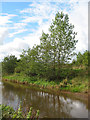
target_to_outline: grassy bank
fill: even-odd
[[[45,79],[37,77],[33,76],[35,77],[28,77],[21,74],[14,74],[6,76],[3,76],[3,80],[9,81],[21,84],[26,84],[34,86],[34,85],[38,86],[43,89],[44,88],[50,89],[53,90],[61,90],[73,92],[83,92],[87,93],[88,91],[88,75],[84,72],[86,71],[83,71],[80,73],[75,77],[72,77],[74,78],[68,80],[67,78],[61,81],[49,81]]]

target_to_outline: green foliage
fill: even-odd
[[[21,105],[20,103],[17,113],[17,117],[15,118],[22,118],[23,117],[22,114]]]
[[[1,105],[0,103],[0,110],[2,110],[2,118],[7,118],[12,117],[15,111],[14,111],[12,107],[4,105]]]
[[[37,110],[36,117],[37,119],[39,116],[39,110]]]
[[[32,107],[31,107],[27,115],[27,119],[29,119],[31,117],[32,113]]]
[[[88,64],[90,53],[90,52],[86,50],[84,53],[79,52],[77,55],[77,56],[76,60],[73,60],[72,64],[78,66],[82,67],[83,66],[88,67],[89,63]]]
[[[88,90],[88,80],[90,76],[88,76],[88,74],[87,69],[66,69],[66,72],[65,69],[62,71],[65,71],[65,74],[64,72],[62,73],[66,76],[63,76],[63,79],[59,81],[60,80],[56,81],[57,80],[53,81],[49,81],[48,79],[44,78],[35,77],[21,76],[20,74],[18,75],[16,74],[8,76],[4,76],[3,79],[8,79],[6,80],[14,82],[16,81],[18,83],[23,84],[23,83],[27,85],[28,84],[29,86],[29,84],[33,87],[38,86],[40,86],[35,88],[46,90],[46,88],[48,92],[48,89],[54,90],[57,89],[62,90],[66,90],[70,91],[75,92],[76,88],[77,90],[77,92],[84,92]]]
[[[75,40],[75,36],[77,33],[73,31],[74,27],[75,26],[69,23],[69,19],[68,15],[63,13],[63,12],[60,13],[58,12],[55,17],[55,18],[52,23],[49,30],[50,30],[51,34],[50,35],[50,39],[52,47],[53,56],[55,57],[55,61],[58,62],[59,69],[60,67],[60,63],[64,63],[68,61],[73,54],[73,50],[75,49],[75,46],[77,42],[77,40]]]
[[[25,114],[23,114],[21,107],[21,103],[19,106],[18,110],[16,111],[11,107],[3,104],[2,106],[0,103],[0,110],[2,110],[2,118],[6,118],[19,119],[24,118],[31,119],[33,116],[33,120],[34,119],[39,117],[39,111],[38,109],[34,115],[33,114],[33,110],[31,106],[29,112],[27,112],[25,116]]]
[[[3,73],[6,74],[14,73],[14,71],[17,65],[16,66],[17,59],[14,55],[10,55],[10,56],[5,57],[2,63],[2,65]]]

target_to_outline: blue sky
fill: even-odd
[[[66,13],[68,14],[70,19],[70,23],[74,24],[75,26],[75,31],[79,33],[78,34],[76,38],[77,39],[79,40],[76,51],[80,51],[82,52],[86,50],[88,45],[88,40],[87,36],[88,36],[87,32],[88,26],[87,21],[88,15],[87,17],[88,7],[88,0],[65,0],[59,0],[59,2],[37,2],[34,0],[32,1],[34,2],[2,2],[2,11],[0,14],[0,60],[2,59],[9,54],[9,55],[12,54],[16,55],[18,58],[22,51],[22,49],[28,49],[28,47],[31,47],[35,45],[33,44],[39,44],[40,42],[40,37],[42,33],[42,29],[46,34],[48,31],[48,29],[52,21],[52,19],[54,19],[56,13],[59,12],[63,11],[66,15]]]
[[[13,2],[15,3],[11,2],[3,2],[2,5],[2,13],[14,14],[18,16],[16,16],[11,18],[12,23],[8,23],[8,26],[13,27],[14,24],[17,23],[21,23],[21,22],[23,18],[23,16],[20,12],[20,10],[22,10],[28,8],[31,3],[25,2]],[[38,25],[37,22],[35,23],[29,23],[23,28],[25,29],[26,27],[27,30],[21,33],[17,34],[16,34],[12,37],[11,38],[9,37],[4,40],[4,43],[11,42],[13,38],[14,39],[16,37],[20,38],[25,36],[29,34],[29,33],[33,33],[32,32],[30,29],[30,28],[37,29]],[[15,29],[9,29],[9,32],[12,33],[16,31]]]
[[[16,16],[11,18],[12,23],[8,23],[9,28],[10,27],[13,27],[13,23],[21,23],[22,19],[23,20],[25,19],[22,17],[27,16],[33,17],[35,16],[39,17],[38,16],[40,17],[38,12],[38,15],[35,14],[37,13],[27,12],[23,13],[21,12],[20,14],[20,11],[24,11],[23,10],[31,8],[33,9],[35,8],[29,5],[32,5],[32,2],[13,2],[15,3],[11,2],[2,2],[2,12],[3,14],[5,13],[18,15]],[[11,42],[13,38],[14,39],[16,37],[20,38],[25,36],[31,33],[33,33],[33,29],[34,30],[38,29],[39,26],[38,21],[33,22],[32,20],[32,22],[28,22],[28,24],[24,26],[24,30],[25,29],[27,30],[21,33],[17,34],[16,34],[12,37],[11,38],[9,37],[4,40],[4,43]],[[50,4],[52,7],[57,5],[57,10],[55,12],[60,10],[61,8],[62,12],[64,8],[66,8],[68,12],[69,10],[70,12],[71,8],[70,4],[66,3],[62,3],[50,2]],[[46,21],[47,23],[49,18],[43,18],[42,21],[43,22],[45,23]],[[9,32],[12,33],[16,31],[15,29],[9,29]],[[37,2],[37,4],[42,4],[41,2]],[[51,14],[52,11],[51,11],[47,14]],[[1,15],[4,16],[6,15]]]

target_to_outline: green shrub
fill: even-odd
[[[29,118],[27,119],[34,118],[32,119],[40,117],[39,116],[39,110],[36,111],[34,115],[33,112],[34,112],[31,106],[30,109],[27,113],[23,114],[21,107],[22,108],[21,104],[20,103],[18,110],[16,111],[11,107],[3,104],[2,106],[0,103],[0,110],[2,110],[2,118],[15,118],[13,119],[19,118],[17,119],[22,118]]]

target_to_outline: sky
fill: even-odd
[[[76,46],[76,50],[74,50],[78,53],[79,51],[83,53],[84,51],[88,49],[88,2],[89,0],[47,0],[43,2],[41,1],[43,0],[33,0],[33,2],[29,1],[31,0],[26,0],[29,2],[25,2],[22,0],[23,1],[22,3],[21,0],[13,0],[14,1],[10,0],[2,0],[2,2],[0,2],[0,62],[5,57],[8,55],[15,55],[18,59],[23,49],[26,50],[29,48],[31,48],[35,45],[40,44],[40,38],[42,34],[42,30],[43,31],[46,33],[48,33],[48,31],[49,27],[52,22],[52,19],[54,19],[57,12],[59,12],[63,11],[64,13],[69,15],[69,22],[73,24],[75,26],[74,31],[77,32],[76,40],[78,40],[78,42]]]

